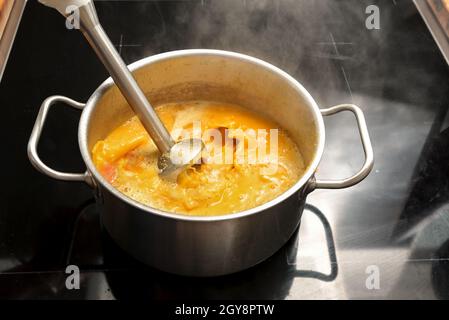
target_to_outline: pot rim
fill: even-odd
[[[94,92],[88,100],[81,116],[78,129],[78,141],[81,153],[89,172],[93,175],[94,179],[103,185],[112,194],[128,204],[139,209],[145,211],[141,214],[151,213],[166,218],[187,221],[209,222],[229,220],[241,218],[253,215],[259,213],[277,205],[295,194],[303,187],[307,185],[309,181],[313,176],[319,164],[324,151],[325,135],[325,131],[324,122],[318,105],[306,89],[295,79],[287,73],[279,68],[271,64],[260,59],[239,53],[228,51],[209,49],[188,49],[184,50],[177,50],[154,55],[137,61],[127,67],[133,72],[152,63],[158,62],[175,58],[199,55],[206,55],[219,56],[237,59],[265,68],[283,78],[299,92],[303,97],[305,101],[310,106],[317,124],[318,136],[318,145],[313,160],[299,180],[291,187],[286,191],[274,199],[257,207],[240,212],[216,216],[192,216],[160,210],[140,203],[122,193],[110,184],[97,170],[91,158],[91,152],[88,148],[87,139],[87,131],[91,115],[98,101],[109,88],[115,85],[111,77],[105,80]]]

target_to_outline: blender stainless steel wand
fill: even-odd
[[[106,68],[116,84],[156,145],[161,154],[158,163],[161,175],[171,178],[175,178],[183,170],[190,165],[196,162],[200,157],[204,145],[202,141],[198,139],[193,139],[185,140],[175,143],[162,122],[140,88],[102,27],[100,23],[92,0],[40,0],[38,1],[50,7],[57,9],[62,15],[67,16],[71,10],[70,8],[77,8],[79,14],[80,24],[80,29]]]

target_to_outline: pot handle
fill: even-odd
[[[35,168],[42,173],[54,179],[66,181],[74,181],[85,182],[92,186],[93,184],[92,178],[88,172],[82,173],[66,173],[55,170],[47,166],[40,158],[37,152],[37,148],[39,141],[45,122],[49,109],[56,103],[62,102],[74,108],[81,110],[85,107],[85,104],[77,102],[64,96],[51,96],[44,101],[41,106],[34,126],[28,143],[27,151],[30,161]]]
[[[354,175],[346,179],[338,180],[323,180],[317,179],[312,182],[312,188],[317,189],[341,189],[353,186],[365,179],[372,169],[374,164],[373,150],[368,131],[364,115],[362,111],[358,106],[351,104],[342,104],[326,109],[322,109],[321,112],[323,116],[329,116],[344,111],[350,111],[355,115],[357,122],[362,143],[365,155],[365,161],[361,169]]]

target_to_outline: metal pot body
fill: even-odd
[[[255,265],[269,257],[282,247],[293,234],[299,223],[305,200],[304,196],[300,197],[295,194],[278,205],[255,214],[232,219],[228,219],[213,221],[198,221],[173,219],[150,214],[146,211],[131,206],[109,192],[106,188],[100,187],[102,191],[103,202],[101,206],[102,222],[113,239],[126,251],[139,260],[158,269],[177,274],[192,276],[213,276],[229,274],[243,270]]]
[[[28,153],[31,161],[38,170],[56,179],[71,181],[84,181],[94,188],[101,211],[102,221],[112,238],[126,251],[142,262],[164,271],[189,276],[216,276],[237,272],[253,266],[269,257],[285,244],[299,224],[307,193],[317,188],[346,188],[359,182],[367,176],[373,165],[373,154],[363,114],[358,107],[351,105],[342,105],[327,109],[319,109],[314,100],[300,84],[283,71],[259,59],[231,52],[201,49],[169,52],[144,59],[129,66],[139,84],[153,105],[176,101],[201,100],[212,100],[238,104],[270,117],[286,129],[299,147],[307,167],[306,172],[296,184],[283,194],[266,204],[243,212],[223,216],[205,217],[191,217],[166,212],[140,204],[113,188],[100,174],[92,163],[91,152],[93,145],[134,114],[111,79],[106,80],[93,94],[85,105],[61,96],[50,97],[43,103],[28,145]],[[322,115],[328,115],[346,110],[351,111],[356,115],[365,152],[366,160],[360,171],[350,178],[337,181],[317,181],[314,176],[323,152],[325,135]],[[63,102],[83,111],[79,127],[79,141],[81,153],[88,170],[83,174],[65,173],[51,169],[42,162],[37,153],[37,145],[48,110],[55,102]]]

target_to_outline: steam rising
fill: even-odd
[[[406,24],[401,23],[410,13],[417,14],[412,2],[406,1],[354,0],[194,0],[168,1],[95,2],[106,31],[116,28],[115,43],[119,43],[121,32],[126,43],[134,46],[122,50],[125,61],[129,63],[157,53],[188,48],[207,48],[234,51],[257,57],[267,61],[286,71],[304,85],[322,107],[341,102],[352,102],[354,93],[368,93],[375,96],[380,96],[398,81],[407,82],[411,79],[397,79],[398,74],[392,75],[392,60],[403,62],[407,57],[399,57],[413,50],[413,45],[407,50],[400,49],[412,41],[413,35],[408,36],[407,30],[399,29]],[[367,18],[366,7],[376,5],[380,10],[380,30],[367,30],[365,23]],[[343,101],[336,101],[332,91],[348,95]],[[418,80],[427,84],[428,78],[424,75]],[[410,97],[411,102],[417,97]],[[397,52],[398,56],[390,56]]]
[[[205,0],[203,1],[181,1],[169,6],[170,1],[155,3],[150,7],[142,4],[153,16],[157,15],[160,20],[154,35],[154,42],[147,40],[144,46],[148,55],[163,51],[188,48],[209,48],[236,51],[257,57],[267,61],[288,72],[301,82],[316,97],[324,96],[322,103],[326,105],[335,104],[334,100],[323,95],[323,87],[328,91],[348,92],[349,97],[357,88],[358,83],[352,83],[352,70],[363,68],[367,71],[365,80],[370,81],[371,73],[379,70],[378,47],[387,32],[367,30],[365,26],[366,8],[377,1],[349,0],[341,1],[315,0]],[[381,6],[382,28],[386,29],[391,8]],[[315,87],[307,84],[312,83]]]

